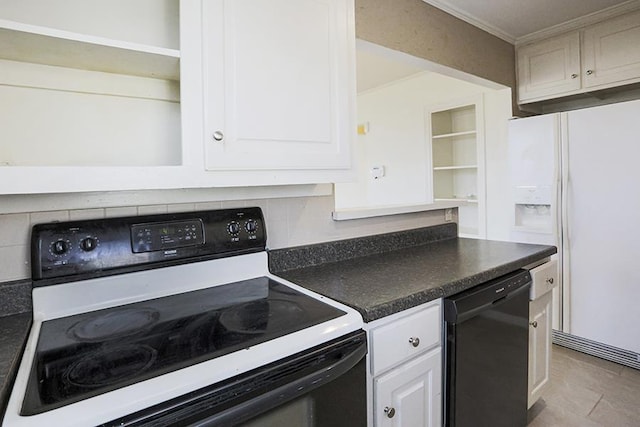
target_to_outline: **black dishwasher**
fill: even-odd
[[[531,277],[527,270],[519,270],[450,297],[444,300],[445,339],[445,425],[462,427],[469,426],[514,427],[527,426],[529,292]]]

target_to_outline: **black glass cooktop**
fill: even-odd
[[[62,406],[248,347],[339,317],[346,313],[265,277],[260,277],[244,281],[48,321],[42,325],[21,415],[32,415]]]

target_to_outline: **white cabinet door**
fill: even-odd
[[[350,142],[355,133],[352,110],[355,96],[353,72],[354,39],[353,20],[354,8],[352,0],[202,0],[203,41],[205,166],[209,170],[346,169],[350,167]]]
[[[529,390],[528,403],[528,407],[531,407],[540,397],[549,384],[550,376],[551,338],[552,310],[552,292],[548,292],[530,303],[529,351],[529,365],[528,386]]]
[[[602,86],[611,86],[640,81],[640,12],[635,12],[591,26],[584,30],[583,37],[583,78],[585,88],[594,88]]]
[[[518,103],[524,103],[552,98],[581,90],[580,67],[580,34],[576,31],[570,33],[522,46],[517,49]]]
[[[442,425],[441,416],[441,372],[442,368],[441,353],[439,348],[427,354],[420,356],[380,377],[375,379],[374,392],[374,417],[376,427],[434,427]]]

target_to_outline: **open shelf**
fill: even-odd
[[[9,60],[120,74],[155,78],[175,81],[179,80],[179,66],[180,54],[179,50],[165,48],[134,43],[33,25],[25,24],[7,20],[0,20],[0,58]]]
[[[435,140],[440,139],[445,139],[461,137],[468,136],[474,136],[476,133],[475,129],[470,131],[456,132],[452,133],[442,134],[436,134],[431,137]]]
[[[441,107],[428,111],[427,116],[432,155],[433,193],[435,201],[442,203],[455,203],[459,204],[458,215],[459,235],[470,237],[485,237],[484,216],[484,150],[483,111],[481,98],[468,98],[445,108]]]
[[[456,166],[458,165],[454,166],[443,166],[433,167],[434,172],[435,171],[440,170],[456,170],[473,169],[477,169],[478,165],[464,165]]]
[[[466,203],[477,204],[479,200],[475,199],[472,199],[458,198],[451,196],[453,197],[443,198],[435,198],[434,201],[437,202],[451,202]]]

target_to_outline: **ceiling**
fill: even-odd
[[[635,1],[621,0],[422,0],[512,43],[523,36],[597,12],[625,3],[631,3]]]

